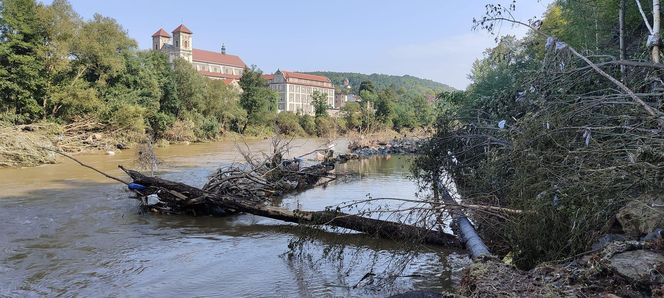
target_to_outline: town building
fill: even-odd
[[[270,88],[278,92],[279,95],[278,110],[313,115],[315,111],[312,102],[312,95],[316,91],[327,95],[327,102],[330,108],[334,108],[335,104],[335,90],[333,85],[329,78],[322,76],[278,70],[272,75],[263,76],[268,80]]]
[[[344,107],[348,102],[355,102],[359,101],[357,97],[353,94],[347,94],[339,93],[335,95],[335,103],[334,108],[336,109],[340,109]]]
[[[246,65],[239,56],[227,54],[224,44],[221,48],[221,51],[217,52],[193,48],[193,32],[182,24],[172,31],[172,37],[162,28],[152,35],[152,49],[165,52],[168,56],[170,62],[177,58],[181,58],[192,64],[200,74],[213,79],[222,79],[226,82],[236,85],[243,72]]]

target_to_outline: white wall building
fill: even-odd
[[[314,108],[311,103],[313,93],[317,91],[327,95],[327,102],[330,108],[334,108],[335,102],[335,89],[329,78],[322,76],[292,72],[278,70],[272,75],[266,75],[265,77],[269,82],[270,88],[278,92],[280,97],[278,104],[278,111],[288,111],[292,112],[313,115],[314,113]]]

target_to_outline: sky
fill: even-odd
[[[194,48],[219,51],[223,42],[229,54],[239,55],[247,65],[255,65],[268,74],[278,69],[296,71],[333,71],[403,75],[407,74],[444,83],[463,90],[470,82],[467,77],[473,63],[485,49],[495,45],[494,38],[485,32],[472,30],[472,19],[483,16],[486,3],[510,3],[512,0],[468,0],[464,1],[436,0],[284,0],[277,1],[257,0],[222,1],[218,0],[162,1],[132,0],[69,0],[75,11],[85,19],[90,19],[96,13],[116,19],[143,50],[150,48],[152,34],[162,27],[169,33],[182,22],[194,33],[192,42]],[[525,20],[542,15],[552,0],[519,0],[515,17]],[[521,36],[527,31],[504,24],[500,29],[500,33]]]

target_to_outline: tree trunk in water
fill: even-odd
[[[229,209],[239,212],[243,212],[289,222],[307,225],[325,225],[344,228],[391,240],[454,247],[459,247],[459,241],[454,235],[405,224],[363,217],[331,210],[321,211],[308,211],[294,210],[242,201],[242,199],[227,197],[213,196],[198,188],[181,183],[144,175],[136,171],[121,168],[133,179],[134,182],[150,188],[164,190],[158,193],[160,197],[167,196],[180,201],[183,206],[197,207],[197,210],[212,212],[217,208]]]

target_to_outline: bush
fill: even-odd
[[[268,137],[273,135],[274,131],[273,126],[257,125],[247,125],[246,129],[244,130],[243,134],[247,136],[260,137]]]
[[[121,102],[112,103],[112,104],[102,115],[102,119],[112,127],[118,130],[133,133],[139,133],[141,134],[145,132],[146,125],[144,115],[146,111],[145,108],[135,104]]]
[[[146,116],[149,125],[153,136],[156,138],[162,138],[167,130],[173,125],[176,120],[174,116],[160,112],[152,113]]]
[[[309,115],[302,115],[299,120],[300,125],[303,129],[308,135],[313,136],[317,134],[316,123],[314,117],[313,117]]]
[[[189,120],[176,120],[171,127],[164,131],[163,136],[166,139],[170,141],[180,142],[189,141],[195,141],[196,137],[194,131],[195,125],[193,121]]]
[[[293,136],[300,136],[305,134],[304,129],[300,126],[298,117],[295,113],[291,112],[282,112],[277,115],[276,122],[275,120],[277,132],[284,135]]]
[[[328,116],[321,116],[323,117],[318,117],[315,119],[316,127],[316,132],[317,136],[322,137],[329,137],[333,135],[336,131],[336,125],[333,119]]]

